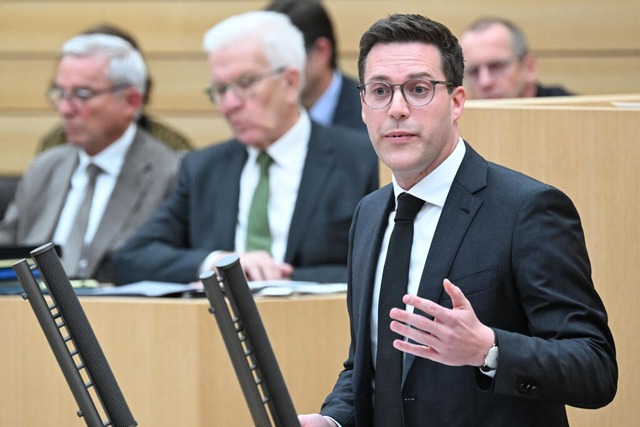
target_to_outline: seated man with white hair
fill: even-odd
[[[53,80],[47,92],[48,100],[61,118],[68,143],[51,148],[36,157],[24,175],[0,225],[0,245],[13,246],[17,245],[36,246],[51,241],[61,246],[63,266],[71,278],[94,279],[104,282],[113,282],[111,252],[122,245],[155,210],[173,187],[177,171],[179,155],[137,126],[136,119],[142,107],[148,71],[140,53],[120,37],[101,34],[75,36],[63,45]]]
[[[366,134],[341,128],[326,127],[312,121],[299,100],[304,83],[305,53],[303,36],[284,14],[267,11],[255,11],[228,18],[211,28],[204,37],[204,47],[208,54],[210,80],[207,95],[225,117],[234,134],[234,138],[188,154],[183,158],[176,188],[160,209],[117,254],[118,283],[126,283],[144,280],[155,280],[186,283],[197,280],[201,272],[211,270],[219,257],[232,252],[239,253],[241,264],[249,280],[301,280],[321,282],[346,282],[348,235],[352,216],[359,199],[378,188],[378,161]]]

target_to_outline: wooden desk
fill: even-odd
[[[208,311],[208,301],[201,299],[83,298],[81,302],[132,412],[140,427],[250,426],[252,421],[214,318]],[[348,350],[349,339],[345,295],[259,299],[258,307],[298,413],[316,412],[334,384]],[[79,426],[84,426],[86,422],[76,416],[77,406],[33,313],[28,302],[19,297],[0,297],[0,341],[3,349],[0,370],[0,426]]]

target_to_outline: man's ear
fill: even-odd
[[[313,51],[315,55],[321,57],[323,63],[329,64],[332,53],[333,53],[334,47],[330,41],[325,37],[319,37],[314,43]]]
[[[454,88],[451,94],[451,100],[452,122],[454,123],[460,118],[462,114],[464,109],[464,105],[467,98],[466,90],[463,86],[459,86]]]
[[[301,84],[302,80],[301,75],[299,70],[289,67],[283,71],[283,78],[285,83],[287,87],[287,93],[290,93],[297,103],[302,90]]]
[[[525,80],[528,82],[537,82],[537,75],[538,69],[537,58],[531,53],[529,53],[521,60],[523,72],[525,76]]]
[[[141,92],[137,89],[133,87],[130,87],[123,90],[123,96],[126,102],[126,105],[132,110],[134,114],[142,109],[144,102],[144,97]]]

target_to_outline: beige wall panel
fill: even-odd
[[[640,93],[640,55],[633,57],[610,57],[606,56],[598,57],[567,57],[563,58],[549,57],[540,57],[538,62],[539,70],[539,80],[546,85],[558,84],[575,93],[584,95],[599,94]]]
[[[251,418],[213,315],[208,312],[208,304],[205,300],[120,298],[84,298],[82,305],[134,417],[141,426],[167,427],[186,426],[191,427],[252,426]],[[301,412],[316,412],[334,384],[348,349],[348,322],[345,299],[344,294],[327,297],[297,297],[282,299],[259,299],[257,305],[296,409]],[[0,337],[5,345],[3,349],[3,363],[0,367],[0,426],[81,426],[85,423],[75,415],[77,407],[28,302],[18,297],[1,297],[0,302]]]
[[[10,52],[29,52],[54,54],[67,38],[90,26],[105,22],[111,22],[129,30],[146,52],[198,53],[202,52],[201,43],[204,32],[215,23],[228,16],[261,7],[266,1],[229,1],[36,1],[16,1],[0,3],[0,44],[2,50]]]
[[[486,14],[503,16],[518,22],[529,36],[532,48],[536,50],[585,50],[636,49],[640,47],[640,31],[637,20],[640,15],[640,3],[623,0],[603,2],[589,2],[575,1],[559,3],[549,0],[530,2],[510,2],[503,0],[494,0],[482,2],[455,1],[389,0],[327,0],[326,4],[333,18],[343,51],[355,51],[361,34],[370,24],[392,12],[421,13],[446,24],[457,34],[475,17]],[[0,49],[10,52],[55,52],[64,39],[85,28],[98,22],[113,21],[131,30],[148,52],[200,52],[202,33],[216,22],[230,15],[262,7],[267,1],[184,1],[98,1],[94,2],[68,1],[12,1],[0,3]]]
[[[54,113],[41,115],[4,114],[0,115],[0,146],[2,150],[2,154],[0,157],[0,175],[17,175],[22,173],[30,164],[39,142],[39,138],[51,129],[56,121]]]

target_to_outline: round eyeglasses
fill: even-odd
[[[415,78],[406,81],[401,84],[393,84],[383,81],[374,81],[358,86],[363,100],[364,104],[373,109],[382,109],[387,107],[392,101],[396,87],[400,88],[403,97],[408,104],[417,107],[427,106],[433,99],[436,85],[441,84],[447,86],[454,86],[449,82],[433,80],[421,78]]]
[[[212,104],[219,104],[230,89],[238,99],[244,100],[248,98],[252,95],[254,85],[265,78],[283,73],[286,69],[286,67],[279,67],[259,74],[243,77],[229,83],[215,83],[205,89],[204,92],[208,95],[209,99]]]
[[[66,99],[75,106],[82,106],[90,100],[98,96],[109,93],[113,93],[126,88],[130,85],[117,85],[104,89],[94,89],[86,87],[77,87],[67,91],[55,85],[52,86],[46,91],[45,96],[52,107],[56,108],[61,101]]]

